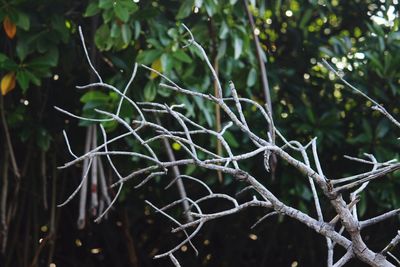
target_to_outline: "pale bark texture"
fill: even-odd
[[[176,256],[183,245],[193,247],[194,253],[198,253],[192,240],[207,222],[225,216],[231,215],[251,207],[257,207],[265,210],[266,215],[255,223],[259,224],[269,217],[275,215],[284,215],[300,222],[326,238],[327,248],[327,266],[342,266],[354,258],[372,266],[394,266],[398,261],[390,251],[400,242],[400,233],[394,233],[394,238],[380,251],[372,251],[363,240],[361,232],[365,227],[372,227],[376,224],[399,214],[399,209],[371,218],[359,220],[357,213],[357,206],[361,192],[368,189],[368,184],[400,168],[400,164],[395,159],[379,163],[373,155],[367,154],[365,159],[346,156],[351,160],[371,165],[371,171],[337,179],[325,176],[318,155],[316,138],[311,139],[307,144],[285,138],[273,122],[269,102],[264,106],[250,99],[239,97],[233,82],[226,85],[222,85],[203,47],[197,43],[189,29],[183,25],[190,37],[185,47],[192,46],[198,50],[214,79],[218,94],[206,94],[182,87],[178,82],[147,66],[139,66],[161,76],[163,81],[159,86],[191,98],[201,98],[218,106],[226,119],[219,130],[201,125],[193,118],[185,116],[185,106],[181,104],[167,104],[139,102],[127,97],[126,93],[136,76],[137,63],[127,86],[120,90],[104,82],[90,61],[86,47],[84,49],[91,68],[99,81],[76,88],[83,89],[99,87],[117,93],[120,97],[118,108],[115,112],[96,110],[99,114],[105,115],[107,119],[90,119],[79,116],[57,107],[57,110],[77,119],[97,122],[102,135],[83,155],[78,156],[73,153],[66,133],[64,136],[69,150],[73,159],[59,168],[63,169],[78,164],[83,164],[82,182],[62,205],[67,203],[81,191],[81,202],[86,194],[89,172],[94,176],[100,167],[100,178],[103,174],[103,164],[112,169],[116,178],[115,182],[106,186],[119,188],[113,200],[104,201],[108,207],[98,212],[96,222],[100,221],[113,205],[125,183],[132,179],[139,180],[135,188],[145,186],[158,176],[166,177],[167,171],[172,171],[174,177],[167,188],[174,184],[178,185],[179,195],[177,200],[163,207],[159,207],[151,202],[146,201],[156,212],[169,219],[175,226],[172,233],[183,232],[185,237],[175,246],[155,256],[155,258],[167,257],[174,266],[181,266]],[[265,174],[270,171],[270,158],[275,157],[297,169],[301,175],[295,178],[307,181],[313,194],[313,204],[317,214],[316,218],[284,203],[269,189],[262,177],[257,177],[241,168],[243,162],[250,160],[258,160],[261,154],[265,160],[259,162],[265,167]],[[218,172],[234,177],[236,182],[244,185],[244,190],[251,193],[252,197],[246,200],[223,193],[215,192],[200,178],[180,174],[178,167],[192,165],[214,172],[216,178]],[[128,174],[122,175],[116,168],[112,159],[115,155],[141,158],[146,164]],[[252,146],[244,147],[240,153],[234,153],[223,135],[234,128],[238,129],[251,140]],[[342,82],[374,104],[373,108],[389,119],[397,128],[400,123],[378,103],[344,80],[342,76],[324,60],[326,68],[337,76]],[[254,106],[263,118],[264,132],[256,132],[248,122],[243,110],[246,105]],[[133,137],[145,152],[113,150],[113,144],[128,136]],[[211,200],[229,201],[231,207],[225,210],[212,213],[202,211],[202,204]],[[126,132],[109,138],[102,125],[103,121],[116,121]],[[220,141],[223,153],[214,153],[211,148],[198,142],[199,135]],[[200,197],[193,197],[186,191],[184,185],[187,181],[204,188],[204,195]],[[130,104],[135,111],[129,122],[119,116],[122,103]],[[169,146],[169,141],[178,143],[184,151],[184,156],[175,157]],[[167,213],[177,205],[183,206],[183,216],[176,218]],[[335,256],[337,246],[344,248],[346,252],[342,257]],[[337,215],[330,218],[324,212],[332,207]],[[176,128],[171,129],[161,123],[167,120]],[[160,160],[161,153],[165,153],[167,149],[167,160]],[[326,198],[328,205],[321,206],[320,198]],[[80,209],[80,220],[84,220],[83,211]],[[223,88],[229,88],[229,94],[224,94]],[[98,193],[106,194],[107,190],[103,188]],[[297,158],[300,152],[302,160]],[[106,179],[101,179],[101,186]],[[187,218],[182,223],[181,218]]]

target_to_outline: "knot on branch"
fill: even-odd
[[[239,181],[247,181],[249,177],[249,175],[244,171],[239,169],[234,173],[234,177]]]
[[[340,193],[336,191],[328,191],[326,194],[327,198],[331,201],[332,201],[336,200],[339,196]]]

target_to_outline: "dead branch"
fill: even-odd
[[[166,174],[170,169],[175,170],[175,176],[166,188],[179,181],[188,180],[205,189],[205,195],[194,197],[188,192],[181,194],[177,200],[160,208],[147,200],[146,203],[176,226],[171,233],[184,232],[184,238],[177,245],[163,253],[157,254],[155,258],[168,257],[175,266],[181,266],[175,255],[182,245],[188,244],[198,253],[192,241],[207,222],[237,213],[249,208],[265,209],[267,214],[254,225],[274,214],[284,215],[300,222],[326,238],[328,253],[327,266],[342,266],[354,257],[371,266],[394,266],[385,256],[391,256],[390,251],[400,241],[399,234],[388,245],[379,252],[375,252],[366,245],[361,235],[362,228],[375,224],[398,214],[398,209],[376,217],[359,221],[356,208],[362,191],[367,189],[367,184],[400,168],[400,164],[392,160],[379,164],[373,155],[367,154],[368,160],[349,157],[349,159],[372,165],[372,170],[364,173],[338,179],[331,179],[325,176],[318,154],[316,138],[304,145],[294,140],[288,141],[274,124],[268,106],[264,107],[250,99],[238,97],[233,81],[229,83],[230,95],[224,96],[220,80],[203,47],[197,42],[189,29],[183,24],[189,35],[188,46],[192,45],[198,50],[214,79],[218,94],[208,94],[186,89],[162,73],[147,66],[141,65],[144,69],[157,73],[164,81],[160,86],[191,98],[199,97],[218,106],[226,119],[217,130],[199,124],[196,119],[185,116],[184,105],[177,103],[171,105],[158,103],[137,102],[126,96],[128,86],[122,91],[111,85],[104,83],[88,57],[85,45],[85,53],[91,68],[100,81],[77,87],[79,89],[99,87],[115,92],[121,97],[117,110],[113,112],[96,109],[97,113],[104,115],[106,119],[91,119],[73,114],[60,108],[56,109],[74,118],[98,123],[112,120],[117,122],[126,132],[108,139],[102,124],[103,141],[99,144],[95,143],[80,156],[74,155],[66,137],[67,147],[73,159],[59,168],[65,168],[87,161],[81,182],[61,206],[70,202],[79,191],[83,191],[90,169],[97,168],[95,162],[105,156],[109,166],[118,177],[110,187],[119,186],[118,193],[96,220],[97,223],[111,208],[125,183],[134,178],[139,180],[136,187],[144,186],[152,182],[153,177]],[[258,154],[264,155],[265,170],[269,172],[268,160],[271,155],[277,156],[298,171],[309,184],[312,192],[317,216],[314,218],[296,208],[283,203],[264,183],[250,172],[244,171],[242,167],[244,162],[255,159]],[[245,191],[257,193],[250,200],[240,201],[233,196],[215,192],[200,178],[183,175],[176,171],[176,167],[192,165],[215,173],[219,172],[234,177],[237,183],[244,185]],[[267,137],[256,131],[249,124],[242,107],[247,104],[254,105],[263,116],[267,132],[269,126],[276,135],[277,141],[270,133]],[[124,176],[120,174],[112,160],[115,155],[140,158],[142,162],[141,167]],[[238,129],[252,141],[240,152],[234,152],[223,135],[234,128]],[[167,162],[158,157],[160,142],[169,147],[167,140],[172,140],[182,146],[183,155],[179,158],[169,156]],[[136,143],[142,147],[144,152],[114,150],[114,144],[127,136],[135,139]],[[351,85],[329,65],[325,62],[330,71],[335,72],[344,83],[373,102],[376,108],[397,126],[397,121],[376,102]],[[205,213],[202,209],[204,202],[212,201],[227,201],[231,207],[224,210]],[[219,141],[223,151],[216,154],[209,150],[208,144],[198,142],[198,134]],[[119,112],[124,100],[136,111],[130,122],[120,117]],[[335,245],[342,247],[348,252],[333,264]],[[169,212],[177,206],[185,204],[182,216],[175,218]],[[325,220],[323,211],[328,208],[333,208],[337,215],[330,221]],[[341,193],[351,189],[350,204],[346,203]],[[154,120],[154,114],[165,117],[169,122],[168,126],[162,124],[162,120]],[[325,198],[331,207],[321,205],[320,198]],[[185,216],[191,216],[193,220],[179,221]],[[294,154],[300,152],[303,160],[297,159]],[[133,80],[137,68],[136,64],[129,85]],[[341,227],[339,231],[335,231],[335,225],[340,223]],[[84,46],[83,36],[80,29],[82,41]]]

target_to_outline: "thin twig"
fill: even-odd
[[[400,209],[397,209],[390,211],[378,216],[362,221],[360,221],[360,225],[361,229],[378,223],[391,218],[395,216],[400,214]]]
[[[386,252],[391,252],[397,245],[400,241],[400,231],[398,231],[397,234],[391,241],[380,253],[380,254],[385,255],[388,253]]]
[[[7,210],[7,206],[8,186],[8,174],[9,154],[6,148],[3,154],[2,175],[2,182],[1,197],[0,210],[1,228],[0,237],[1,235],[0,242],[1,240],[0,247],[0,251],[4,256],[6,249],[7,245],[8,233]]]
[[[186,199],[187,195],[185,187],[182,181],[180,171],[178,167],[179,166],[173,166],[172,168],[174,175],[174,181],[177,181],[176,182],[181,199]],[[175,156],[167,139],[168,138],[162,138],[163,144],[166,151],[168,157],[171,162],[176,161]],[[193,218],[188,211],[189,211],[189,204],[187,200],[186,200],[182,202],[184,209],[186,218],[188,222],[193,221]],[[156,122],[161,126],[161,122],[158,116],[156,116]]]
[[[82,229],[85,227],[86,219],[86,212],[87,190],[88,182],[85,180],[81,191],[80,190],[79,205],[79,213],[78,217],[77,224],[78,229]],[[86,130],[85,151],[84,150],[85,154],[89,152],[92,141],[92,136],[93,138],[92,131],[93,127],[87,127]],[[82,172],[82,177],[84,177],[84,174],[88,171],[89,163],[89,158],[86,158],[83,163]],[[74,154],[70,151],[73,156]]]
[[[2,122],[5,135],[6,142],[8,149],[8,153],[10,154],[11,166],[12,164],[14,174],[16,179],[19,180],[21,177],[14,151],[12,143],[8,126],[5,116],[4,101],[4,97],[1,93],[0,96],[0,106],[1,120]]]
[[[262,222],[266,219],[274,215],[279,214],[279,212],[275,211],[273,212],[268,213],[258,220],[257,221],[257,222],[253,224],[250,228],[253,229]]]

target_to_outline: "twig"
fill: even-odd
[[[97,213],[98,204],[98,166],[97,161],[98,163],[98,157],[94,157],[92,162],[91,175],[91,182],[90,191],[91,199],[91,203],[90,207],[91,213],[94,217]],[[91,139],[92,141],[92,148],[96,148],[97,146],[97,130],[96,125],[92,125],[92,135],[93,135]]]
[[[174,179],[172,180],[176,181],[176,182],[180,196],[181,199],[187,199],[187,195],[185,187],[182,181],[180,171],[178,167],[179,166],[173,166],[172,168],[174,175]],[[167,139],[162,137],[162,141],[168,157],[171,162],[176,161],[175,156]],[[187,200],[185,200],[182,202],[185,213],[184,213],[188,222],[193,221],[193,219],[189,212],[189,204]],[[156,116],[156,120],[157,124],[161,125],[161,122],[158,116]]]
[[[83,35],[81,26],[78,26],[78,29],[82,45],[83,48],[85,53],[86,58],[90,67],[97,77],[100,83],[104,83],[103,82],[101,78],[101,77],[93,65],[89,56],[88,53],[85,42],[84,35]]]
[[[46,211],[48,209],[47,192],[47,174],[46,157],[46,153],[45,151],[41,151],[41,170],[42,182],[43,200],[43,206]]]
[[[258,220],[257,221],[257,222],[253,224],[250,228],[253,229],[263,221],[268,218],[274,215],[279,214],[279,212],[275,211],[273,212],[268,213]]]
[[[104,169],[103,164],[100,158],[98,158],[99,176],[99,183],[102,196],[102,200],[103,198],[108,206],[111,202],[110,195],[109,197],[106,180],[105,173]],[[101,213],[100,211],[99,213]]]
[[[372,171],[373,174],[369,175],[364,178],[348,184],[335,188],[336,193],[337,192],[340,192],[346,190],[348,190],[364,183],[381,177],[396,170],[400,169],[400,164],[397,164],[390,166],[379,169],[375,171]]]
[[[51,233],[46,236],[47,237],[42,238],[40,244],[38,248],[35,252],[34,256],[31,262],[30,267],[36,267],[40,254],[47,244],[48,243],[52,240],[54,236]]]
[[[123,187],[123,183],[120,183],[118,190],[112,201],[110,202],[108,206],[95,220],[97,223],[101,221],[101,220],[113,206],[114,204],[117,200],[121,192]],[[112,169],[117,176],[120,182],[122,180],[122,176],[121,175],[116,168],[112,160],[111,159],[110,155],[107,154],[107,159]],[[104,145],[105,151],[106,152],[108,152],[108,147],[107,136],[104,128],[101,124],[100,126],[103,137],[105,146]]]
[[[273,122],[273,113],[272,104],[269,85],[267,73],[265,63],[262,57],[262,49],[257,34],[255,33],[256,27],[252,13],[250,12],[248,0],[243,0],[245,8],[250,24],[252,34],[256,50],[257,59],[258,61],[261,73],[261,78],[263,89],[265,101],[267,108],[268,113],[271,120],[268,126],[268,131],[271,137],[271,141],[274,145],[275,141],[275,128]],[[277,161],[276,155],[272,154],[268,159],[268,165],[271,172],[272,181],[275,179],[275,172]]]
[[[174,253],[169,253],[171,254],[168,254],[171,260],[175,267],[181,267],[180,263],[179,262],[175,257],[173,254]]]
[[[373,103],[372,109],[378,111],[389,119],[395,126],[400,127],[400,122],[397,121],[384,107],[367,95],[360,90],[358,89],[343,78],[344,75],[340,74],[324,59],[322,59],[323,62],[327,68],[331,71],[346,85],[357,93],[361,95],[365,98]]]
[[[218,76],[219,70],[218,54],[217,47],[218,47],[213,20],[214,19],[210,18],[209,23],[209,28],[212,44],[212,50],[213,68]],[[221,112],[219,104],[215,104],[215,128],[216,132],[220,132],[221,130]],[[214,87],[214,95],[216,98],[220,98],[223,96],[219,94],[218,88],[218,84],[217,79],[214,79],[213,85]],[[222,154],[222,148],[221,141],[218,139],[216,144],[217,148],[217,153],[220,157]],[[223,179],[222,172],[218,171],[217,173],[219,182],[222,183]]]
[[[315,139],[303,146],[298,141],[289,141],[275,128],[269,106],[261,107],[250,99],[239,98],[232,82],[231,87],[232,97],[223,97],[221,85],[214,67],[210,62],[205,51],[195,40],[189,29],[184,25],[190,36],[188,44],[197,47],[217,84],[219,97],[209,94],[205,94],[183,88],[162,73],[147,66],[142,67],[158,74],[169,83],[160,86],[189,97],[199,97],[217,105],[226,113],[227,124],[218,131],[202,126],[193,119],[186,117],[179,109],[182,105],[169,105],[154,103],[137,103],[116,88],[102,82],[90,84],[79,88],[89,88],[98,86],[114,91],[135,108],[137,112],[131,121],[127,121],[119,115],[119,108],[116,113],[95,109],[101,116],[105,115],[107,120],[112,120],[127,129],[127,132],[107,141],[104,129],[100,124],[104,138],[103,142],[80,156],[75,157],[71,149],[69,150],[74,159],[60,167],[65,168],[87,160],[89,165],[81,183],[64,204],[68,202],[80,189],[93,161],[105,155],[118,180],[110,187],[119,186],[117,194],[103,213],[96,219],[97,223],[112,206],[125,182],[134,177],[143,176],[138,186],[144,185],[157,175],[163,175],[171,168],[193,164],[200,168],[221,172],[234,178],[236,183],[242,183],[245,188],[255,190],[262,200],[256,198],[242,203],[235,198],[223,193],[214,193],[201,179],[177,174],[168,187],[181,178],[190,179],[206,189],[206,195],[193,198],[187,195],[160,208],[148,202],[151,207],[178,226],[172,230],[173,234],[182,230],[185,236],[182,241],[171,249],[154,257],[156,258],[169,257],[175,265],[179,264],[173,254],[184,244],[190,244],[196,252],[191,239],[196,236],[206,222],[240,212],[248,207],[260,207],[271,209],[272,214],[278,213],[292,218],[304,224],[326,238],[328,247],[328,266],[339,266],[348,261],[353,256],[372,266],[394,266],[385,257],[374,252],[364,243],[360,231],[360,221],[350,212],[358,200],[358,193],[365,188],[367,182],[400,168],[400,164],[374,164],[377,170],[333,181],[325,177],[317,152]],[[318,219],[313,218],[297,209],[287,205],[278,198],[263,184],[249,173],[241,168],[242,162],[250,159],[258,160],[257,155],[264,153],[266,170],[268,170],[269,158],[274,154],[308,178],[312,191]],[[256,132],[249,127],[241,107],[242,103],[253,104],[272,128],[265,139],[265,133]],[[170,139],[182,145],[182,159],[171,158],[167,161],[159,160],[153,141]],[[237,127],[248,138],[252,141],[246,150],[235,154],[223,136],[229,127]],[[142,160],[140,167],[133,170],[123,178],[111,160],[112,155],[136,157]],[[108,145],[129,135],[132,136],[141,149],[133,151],[108,150]],[[199,144],[193,135],[204,135],[204,138],[217,138],[226,152],[226,156],[216,154],[208,150],[206,145]],[[204,213],[200,208],[204,201],[222,199],[231,202],[231,208],[211,213]],[[190,214],[194,220],[183,224],[166,212],[170,209],[185,202],[189,202],[189,207],[184,210],[183,215]],[[172,120],[170,124],[177,125],[182,129],[175,131],[161,125],[160,121],[155,123],[145,119],[143,112],[161,114]],[[337,215],[330,223],[325,222],[318,194],[317,186],[335,211]],[[347,252],[345,256],[333,265],[333,249],[336,244],[342,246]],[[358,186],[363,185],[352,193],[352,201],[347,206],[340,191]],[[316,170],[311,167],[307,151],[311,146]],[[283,142],[281,147],[276,145],[272,133],[276,133]],[[66,114],[82,120],[95,121],[89,118],[84,118],[59,109]],[[334,228],[334,224],[340,219],[342,227],[338,233]],[[303,162],[289,153],[302,152]],[[145,133],[152,135],[145,140],[141,135]],[[334,184],[349,183],[335,188]],[[68,147],[70,141],[66,138]]]
[[[84,174],[80,183],[74,191],[70,195],[65,201],[58,205],[57,206],[57,207],[61,207],[69,203],[74,197],[81,189],[83,186],[83,185],[87,183],[87,179],[90,169],[91,166],[93,162],[93,159],[91,158],[90,157],[89,161],[87,169],[86,169]]]
[[[350,211],[354,205],[355,206],[358,202],[359,202],[360,198],[358,195],[357,197],[350,202],[347,206]],[[337,214],[329,223],[329,224],[334,225],[337,223],[340,218],[339,214],[338,216]]]
[[[400,265],[400,260],[390,252],[388,250],[387,255],[390,256],[394,261],[395,259],[395,261],[398,265],[399,267]]]
[[[367,182],[363,183],[360,187],[350,194],[350,200],[352,201],[368,186],[369,182],[368,180]],[[376,158],[371,154],[366,154],[371,160],[374,163],[372,171],[376,170],[378,168],[378,164]],[[354,205],[352,209],[353,215],[353,217],[357,220],[358,220],[357,207],[357,205]]]
[[[354,257],[354,254],[352,249],[350,249],[352,248],[348,249],[344,256],[339,259],[333,266],[334,267],[340,267],[347,263],[350,260]]]
[[[8,233],[7,211],[7,207],[8,185],[8,174],[9,154],[6,148],[4,154],[3,152],[2,176],[1,202],[0,204],[1,232],[0,234],[1,238],[0,248],[1,254],[5,255],[7,245]]]
[[[368,219],[364,221],[360,221],[360,225],[361,229],[378,223],[391,218],[399,214],[400,214],[400,209],[396,209],[391,211],[390,211],[378,216]]]
[[[130,232],[130,225],[128,213],[126,209],[124,208],[122,212],[122,226],[124,235],[126,242],[126,247],[128,251],[128,255],[129,261],[132,266],[133,267],[139,267],[138,257],[134,243],[134,241]]]
[[[4,101],[4,97],[0,93],[0,106],[1,120],[2,122],[5,135],[6,143],[8,148],[8,152],[10,156],[11,163],[15,177],[18,181],[21,178],[14,151],[12,143],[8,126],[5,116]]]
[[[81,190],[80,192],[79,209],[79,213],[78,217],[77,224],[78,229],[82,229],[85,227],[86,219],[86,212],[87,190],[88,182],[85,180]],[[93,138],[92,131],[93,127],[87,127],[86,130],[85,150],[85,154],[89,152],[92,141],[92,136]],[[89,160],[90,159],[86,158],[83,163],[82,172],[82,176],[83,178],[85,174],[88,170],[89,164]]]
[[[268,106],[271,116],[272,114],[272,103],[271,99],[269,86],[268,82],[268,78],[264,61],[261,55],[262,51],[258,37],[255,33],[255,29],[256,29],[253,17],[248,7],[248,2],[247,0],[243,0],[246,11],[250,24],[256,50],[257,57],[261,73],[261,76],[264,93],[265,100]],[[270,133],[274,134],[273,133],[273,129],[271,129]]]
[[[391,252],[396,246],[400,241],[400,231],[398,231],[397,234],[391,241],[380,253],[380,254],[385,255],[387,255],[387,252]]]
[[[50,210],[49,229],[49,234],[54,235],[56,235],[56,213],[57,191],[57,173],[56,162],[56,158],[54,155],[52,162],[52,174],[51,185],[52,189],[51,196],[51,206]],[[54,252],[55,244],[55,240],[51,239],[49,243],[48,258],[47,263],[49,266],[52,261]]]

